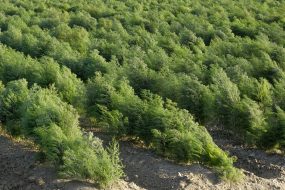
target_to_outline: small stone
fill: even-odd
[[[35,176],[32,176],[28,177],[28,179],[30,182],[34,182],[36,179],[36,177]]]
[[[255,155],[256,154],[252,153],[247,157],[252,158],[256,157],[255,156]]]
[[[22,175],[22,172],[20,171],[15,171],[14,173],[17,175]]]
[[[42,186],[46,183],[45,182],[42,178],[40,178],[36,180],[37,185]]]
[[[127,175],[125,178],[125,181],[129,181],[129,177]]]
[[[30,184],[29,184],[26,189],[32,189],[32,185]]]

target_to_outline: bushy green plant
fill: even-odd
[[[277,105],[282,109],[284,110],[285,108],[285,99],[284,95],[285,91],[285,79],[284,77],[279,80],[275,82],[275,88],[273,90],[273,99],[276,105]]]
[[[211,79],[213,83],[212,83],[210,87],[215,98],[215,101],[213,105],[211,105],[215,107],[210,108],[215,110],[215,112],[212,112],[216,115],[213,118],[218,122],[222,123],[228,126],[234,125],[234,107],[240,100],[240,92],[236,84],[233,83],[227,75],[222,68],[213,67],[211,71]]]
[[[60,127],[54,123],[49,124],[51,125],[41,126],[43,127],[38,127],[34,129],[34,134],[36,135],[37,139],[37,140],[46,159],[56,165],[64,164],[62,158],[65,151],[71,145],[69,145],[74,139],[75,138],[69,139],[69,137],[64,132],[61,127]],[[77,135],[77,137],[75,133],[76,138],[82,138],[81,135]]]
[[[121,162],[119,158],[118,148],[118,144],[114,141],[110,144],[106,151],[98,139],[90,138],[91,137],[80,140],[77,140],[73,146],[64,153],[62,170],[61,174],[68,177],[77,178],[83,178],[91,179],[97,182],[102,186],[106,186],[115,181],[119,178],[123,176],[123,171],[121,166]]]
[[[2,94],[3,90],[4,92],[5,87],[3,83],[2,82],[1,80],[0,83],[0,94]]]
[[[22,125],[24,129],[27,134],[32,134],[35,128],[39,127],[48,126],[54,123],[55,124],[62,128],[62,129],[66,135],[72,137],[74,134],[76,137],[78,132],[72,131],[78,127],[78,115],[75,109],[71,106],[61,100],[57,95],[56,91],[53,89],[36,89],[39,87],[34,87],[31,91],[30,96],[23,106],[24,110],[22,116]]]
[[[65,67],[60,67],[53,59],[47,58],[42,58],[40,63],[37,61],[18,53],[17,52],[2,45],[0,45],[0,78],[4,84],[12,80],[17,80],[23,78],[27,80],[30,86],[35,83],[39,84],[43,87],[47,87],[51,85],[55,86],[60,96],[67,102],[72,104],[77,107],[81,107],[84,101],[85,92],[85,88],[82,81],[79,79]]]
[[[32,138],[39,146],[45,157],[49,161],[59,168],[66,177],[85,179],[91,179],[95,181],[101,186],[105,186],[117,180],[123,175],[122,166],[119,158],[118,145],[114,140],[108,149],[104,149],[101,141],[91,135],[85,137],[79,127],[78,114],[72,106],[61,100],[54,88],[47,89],[43,89],[36,85],[29,89],[26,80],[10,81],[5,88],[0,94],[1,110],[0,114],[1,120],[12,134],[21,135]]]
[[[258,99],[263,105],[268,106],[272,105],[272,96],[271,85],[266,79],[262,79],[260,82],[259,86],[258,84],[258,88],[257,97]]]
[[[1,87],[0,102],[0,107],[1,121],[4,122],[14,120],[19,120],[21,117],[21,107],[23,103],[27,101],[29,93],[28,85],[27,80],[23,79],[21,80],[8,82],[5,88]],[[1,85],[2,87],[2,82]]]
[[[183,162],[189,162],[189,160],[193,162],[200,162],[212,167],[218,172],[223,179],[231,181],[237,181],[244,177],[241,171],[233,167],[233,163],[235,162],[235,158],[231,158],[216,145],[215,145],[210,136],[205,132],[201,126],[196,126],[200,128],[200,132],[198,131],[185,131],[181,132],[177,130],[169,130],[165,132],[160,132],[157,130],[153,130],[155,137],[154,145],[160,153],[170,158],[182,161]]]
[[[271,149],[277,149],[285,151],[285,111],[278,107],[277,107],[275,112],[270,115],[269,121],[271,121],[272,125],[268,126],[267,125],[267,130],[262,137],[260,141],[262,146]]]
[[[244,135],[242,138],[250,145],[258,144],[261,139],[265,133],[266,131],[267,126],[266,115],[259,104],[256,102],[246,97],[240,103],[235,105],[235,110],[234,117],[236,118],[234,126],[236,126],[236,131]]]
[[[108,131],[112,133],[116,133],[123,134],[125,129],[124,130],[124,125],[128,122],[126,118],[124,118],[122,113],[117,110],[111,110],[111,111],[106,107],[101,105],[97,105],[97,109],[92,110],[95,111],[96,115],[95,115],[99,122],[97,125],[102,128],[104,128]]]
[[[108,83],[108,76],[103,77],[99,74],[98,79],[94,79],[89,82],[87,89],[91,91],[88,98],[95,100],[89,107],[94,109],[93,103],[100,106],[101,98],[98,99],[92,96],[92,92],[97,89],[104,89],[105,96],[110,100],[109,109],[117,110],[123,114],[123,116],[127,118],[128,123],[122,123],[123,132],[128,135],[134,135],[139,137],[158,152],[167,157],[178,161],[187,162],[200,162],[211,166],[216,167],[217,171],[226,173],[230,176],[230,172],[235,172],[239,177],[243,175],[233,167],[233,160],[220,149],[217,147],[204,127],[198,125],[188,111],[179,109],[175,103],[169,100],[163,101],[160,96],[153,94],[149,91],[144,91],[140,94],[141,98],[135,95],[134,90],[129,86],[127,81],[124,80],[113,82],[113,89],[110,86],[112,82]],[[96,109],[91,113],[97,115],[104,114]],[[104,120],[111,125],[113,123],[106,119]],[[229,171],[223,171],[224,167]]]

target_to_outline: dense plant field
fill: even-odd
[[[182,162],[199,162],[214,168],[224,179],[237,180],[242,176],[241,172],[233,166],[234,158],[230,157],[214,143],[206,128],[216,125],[235,132],[240,140],[249,145],[267,149],[285,150],[285,2],[281,0],[254,0],[244,1],[220,0],[216,1],[180,0],[146,0],[142,1],[128,0],[68,0],[64,1],[48,0],[44,1],[30,0],[1,0],[0,7],[0,78],[1,82],[0,111],[1,121],[12,134],[32,137],[40,146],[47,159],[59,166],[62,173],[70,177],[93,179],[104,185],[122,176],[122,167],[118,158],[117,146],[115,142],[106,150],[97,138],[83,136],[78,123],[78,113],[87,116],[93,121],[94,127],[101,127],[118,136],[125,135],[137,137],[163,156]]]

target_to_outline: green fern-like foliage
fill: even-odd
[[[259,1],[225,0],[211,1],[185,0],[181,1],[161,0],[142,1],[130,0],[107,1],[103,0],[70,0],[66,1],[50,0],[46,1],[30,0],[2,0],[0,8],[0,80],[7,88],[0,85],[0,119],[11,133],[20,135],[39,136],[49,133],[59,137],[78,138],[82,135],[76,123],[78,117],[73,108],[82,116],[90,116],[95,126],[107,129],[114,134],[135,136],[166,156],[180,160],[199,161],[212,166],[230,178],[236,177],[235,169],[230,158],[214,145],[203,126],[215,125],[233,131],[236,136],[246,144],[267,149],[283,149],[283,110],[285,110],[285,48],[284,17],[285,4],[283,0],[266,0]],[[35,83],[42,88],[53,88],[50,95],[42,90],[35,90]],[[62,142],[51,138],[51,144],[47,150]],[[25,79],[27,84],[11,81]],[[60,147],[56,152],[61,152],[65,148]],[[12,83],[21,83],[14,88]],[[33,87],[34,93],[26,89]],[[58,130],[54,134],[49,130]],[[176,151],[173,144],[179,147]],[[44,101],[36,100],[43,97]],[[42,94],[37,97],[36,93]]]
[[[21,116],[21,109],[20,109],[23,103],[27,100],[29,92],[28,88],[28,84],[26,80],[22,79],[23,80],[13,81],[9,82],[6,86],[6,88],[2,88],[2,92],[0,98],[0,103],[1,107],[0,108],[1,116],[1,120],[4,121],[19,120]]]
[[[7,126],[8,131],[14,134],[21,135],[33,139],[39,146],[46,159],[57,167],[63,176],[78,179],[90,179],[104,187],[117,180],[123,175],[122,165],[119,158],[118,145],[115,141],[106,149],[104,149],[101,140],[90,135],[85,136],[79,127],[78,114],[72,106],[61,100],[54,88],[46,89],[35,86],[30,89],[28,89],[26,80],[10,81],[2,91],[0,100],[2,105],[1,112],[1,117],[7,118],[4,121]]]
[[[102,115],[110,114],[115,111],[121,113],[127,122],[122,123],[121,130],[122,134],[138,136],[147,144],[153,148],[160,154],[171,159],[186,163],[193,162],[199,162],[214,168],[223,177],[233,181],[243,178],[243,175],[240,170],[233,167],[234,159],[229,156],[224,152],[215,144],[205,128],[194,121],[193,117],[187,110],[179,109],[176,104],[170,100],[165,101],[159,96],[154,94],[149,91],[142,91],[140,97],[137,96],[126,80],[114,81],[109,76],[103,77],[97,74],[97,77],[90,81],[87,87],[89,96],[88,99],[96,101],[90,102],[90,108],[93,108],[93,112],[88,113],[94,116]],[[94,104],[100,107],[100,103],[106,100],[110,102],[108,109],[103,112],[91,106]],[[96,89],[100,89],[105,95],[99,99],[93,99],[93,93]],[[114,123],[105,119],[111,126]],[[112,84],[115,88],[108,86]]]
[[[123,176],[123,172],[118,152],[119,150],[117,142],[113,141],[107,149],[103,149],[103,147],[100,140],[96,138],[94,139],[91,134],[88,138],[78,139],[72,144],[68,150],[64,152],[63,159],[63,164],[61,168],[62,172],[60,173],[64,176],[74,178],[85,179],[85,178],[94,180],[95,182],[99,182],[100,186],[104,187],[115,181],[119,178]]]

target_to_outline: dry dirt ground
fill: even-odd
[[[199,189],[205,190],[212,189],[223,190],[227,189],[254,190],[274,190],[276,189],[285,190],[285,157],[274,154],[267,154],[263,151],[244,147],[232,141],[230,134],[225,134],[217,129],[210,130],[210,132],[219,146],[225,150],[238,157],[236,166],[242,169],[246,175],[245,181],[235,184],[221,182],[216,174],[212,171],[200,165],[196,164],[188,166],[179,165],[164,159],[156,155],[151,151],[136,145],[128,141],[122,141],[120,144],[122,161],[125,166],[126,177],[108,189],[121,190],[137,190],[148,189],[152,190]],[[96,190],[96,186],[90,183],[68,180],[58,179],[55,170],[38,162],[36,158],[37,152],[28,145],[24,145],[21,143],[17,143],[4,136],[0,136],[0,190],[35,190],[39,189],[56,190],[60,189],[67,190]]]

